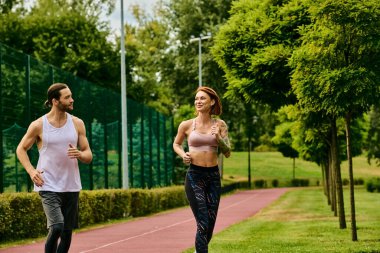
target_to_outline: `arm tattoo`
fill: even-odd
[[[218,145],[220,149],[220,151],[224,154],[225,154],[231,151],[230,140],[229,142],[228,134],[228,130],[226,125],[223,121],[220,127],[221,131],[221,137],[218,141]]]
[[[219,140],[219,147],[222,153],[224,154],[230,151],[231,150],[229,138],[227,136]]]

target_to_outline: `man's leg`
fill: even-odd
[[[58,223],[60,224],[55,224],[51,226],[50,225],[49,231],[45,244],[45,253],[56,253],[57,251],[57,243],[63,231],[63,223]]]
[[[67,253],[69,250],[71,244],[72,238],[72,233],[73,229],[78,227],[78,210],[79,196],[79,192],[66,192],[62,194],[63,203],[62,207],[62,211],[64,218],[64,229],[62,233],[60,242],[58,246],[58,250],[57,253]]]
[[[57,253],[67,253],[69,250],[71,244],[72,234],[72,230],[64,230],[61,235],[61,240],[58,248]]]
[[[39,194],[40,195],[43,207],[47,220],[47,226],[49,231],[45,245],[45,253],[56,253],[58,241],[63,231],[64,227],[64,220],[63,215],[61,209],[62,204],[62,200],[59,193],[46,191],[40,191]]]

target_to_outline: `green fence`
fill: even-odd
[[[28,175],[16,158],[15,151],[18,144],[30,123],[47,112],[43,107],[47,89],[52,83],[63,82],[69,85],[75,101],[73,114],[81,118],[85,123],[88,137],[93,153],[93,162],[89,165],[80,164],[83,189],[121,188],[122,184],[121,151],[121,98],[119,93],[101,87],[77,77],[8,47],[0,43],[0,130],[0,150],[0,192],[30,191],[32,186]],[[141,188],[170,185],[172,181],[174,156],[172,148],[173,126],[172,118],[168,118],[154,110],[127,98],[128,138],[129,182],[131,187]],[[29,152],[33,164],[36,164],[38,157],[38,149],[34,146]]]

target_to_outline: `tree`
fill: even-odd
[[[174,98],[170,96],[171,91],[169,86],[162,78],[163,67],[167,58],[165,54],[168,47],[169,36],[166,25],[157,18],[148,17],[145,13],[137,4],[131,7],[137,21],[137,25],[126,25],[126,48],[131,56],[130,64],[131,68],[131,80],[127,83],[128,95],[135,100],[155,108],[166,115],[170,115],[173,109],[173,102]]]
[[[229,12],[232,0],[201,1],[199,0],[194,1],[184,0],[170,0],[162,9],[163,20],[167,25],[171,36],[170,44],[171,46],[166,53],[168,54],[166,68],[163,74],[164,81],[168,82],[176,93],[175,104],[177,106],[186,102],[193,104],[193,96],[190,96],[198,86],[198,57],[199,53],[197,43],[190,43],[191,36],[197,37],[211,33],[212,38],[207,40],[202,40],[202,83],[215,89],[221,95],[225,93],[225,81],[222,71],[214,60],[210,52],[210,48],[214,43],[214,36],[217,32],[220,25],[224,23],[229,16]],[[229,111],[227,103],[223,103],[225,112]]]
[[[377,1],[369,1],[363,2],[356,0],[348,0],[334,1],[326,0],[311,5],[310,12],[313,20],[312,24],[302,29],[302,46],[293,53],[292,65],[295,69],[292,79],[292,85],[301,106],[308,111],[322,112],[331,118],[333,130],[337,118],[344,117],[345,121],[347,145],[347,156],[349,163],[350,189],[351,218],[352,226],[352,240],[357,241],[355,209],[351,143],[351,124],[352,118],[363,113],[379,100],[379,80],[380,48],[378,42],[380,38],[380,11]]]
[[[328,202],[335,216],[337,216],[336,200],[335,185],[336,178],[332,172],[331,153],[331,123],[327,116],[317,112],[306,112],[297,105],[283,106],[279,111],[279,124],[275,129],[281,134],[273,138],[274,141],[281,141],[282,133],[286,133],[288,138],[283,141],[297,151],[300,157],[305,160],[314,162],[321,167],[322,171],[324,190]],[[353,143],[353,155],[357,155],[361,154],[362,142],[363,124],[361,118],[353,122],[353,135],[357,141]],[[344,126],[344,120],[340,119],[337,123],[337,141],[339,153],[338,154],[340,161],[348,159],[344,150],[345,145]],[[278,131],[278,128],[285,130],[283,131]]]
[[[197,37],[211,33],[211,38],[207,40],[202,40],[202,83],[215,89],[221,97],[223,108],[223,118],[227,123],[231,137],[232,145],[240,148],[245,147],[246,140],[243,135],[246,131],[246,126],[241,120],[240,112],[244,111],[244,101],[239,97],[233,101],[225,99],[224,95],[226,91],[227,83],[222,70],[211,53],[211,48],[215,42],[214,37],[218,32],[221,25],[225,23],[230,16],[229,12],[233,1],[229,0],[201,1],[202,0],[171,0],[165,2],[163,6],[159,10],[161,20],[167,25],[170,36],[169,45],[163,56],[164,62],[162,73],[162,81],[172,88],[172,92],[175,94],[173,104],[174,110],[178,110],[182,105],[192,105],[195,96],[194,91],[198,86],[198,55],[199,57],[198,43],[189,43],[192,36]]]
[[[21,13],[26,11],[25,7],[24,6],[24,1],[22,0],[6,0],[0,2],[0,14],[6,14],[12,12],[16,12]]]
[[[368,133],[365,144],[365,147],[368,151],[367,156],[369,164],[373,158],[374,159],[375,159],[377,165],[380,165],[380,111],[379,107],[373,106],[371,110],[368,115],[369,126]]]
[[[290,68],[287,63],[293,49],[299,44],[298,40],[300,36],[298,30],[298,26],[310,23],[306,14],[304,5],[285,0],[275,1],[270,0],[262,1],[234,1],[231,10],[231,16],[226,23],[222,25],[214,39],[215,43],[212,49],[212,53],[217,63],[224,71],[224,76],[228,82],[226,98],[232,101],[240,100],[246,103],[254,103],[266,106],[273,112],[285,104],[291,104],[295,102],[295,98],[291,91],[290,80]],[[272,134],[267,140],[271,143]],[[257,126],[263,122],[259,120]],[[255,112],[258,116],[260,112]]]
[[[238,1],[234,2],[231,12],[231,17],[226,24],[222,26],[218,34],[215,39],[215,45],[213,48],[213,53],[218,63],[224,71],[229,84],[228,89],[228,96],[233,96],[240,93],[248,101],[257,101],[269,105],[274,111],[285,104],[290,104],[295,102],[295,96],[290,92],[290,76],[291,68],[286,64],[293,50],[300,44],[299,37],[298,27],[310,23],[306,11],[306,6],[295,1],[275,1],[267,0],[265,1]]]
[[[276,126],[275,131],[276,135],[272,138],[273,143],[275,144],[278,150],[282,153],[284,157],[289,157],[293,159],[293,179],[295,179],[295,159],[300,156],[299,155],[298,151],[292,146],[294,141],[293,142],[294,139],[291,132],[293,127],[294,127],[296,123],[288,121],[286,111],[283,111],[280,109],[278,113],[279,117],[278,118],[281,123],[280,124]],[[283,107],[282,109],[286,110],[286,107]]]
[[[13,11],[0,15],[0,34],[1,42],[13,47],[40,60],[44,61],[62,69],[75,74],[80,77],[101,85],[116,88],[120,79],[119,70],[119,56],[115,47],[107,38],[110,33],[110,29],[105,23],[100,21],[98,15],[102,8],[108,8],[109,13],[115,0],[87,0],[75,1],[53,0],[38,0],[29,12]]]
[[[162,19],[166,23],[171,35],[170,42],[170,46],[166,53],[166,63],[165,68],[162,74],[163,80],[171,86],[176,94],[174,104],[177,107],[184,103],[193,104],[194,96],[193,92],[198,86],[198,60],[199,52],[197,43],[189,43],[192,36],[197,37],[211,33],[211,38],[207,40],[202,40],[202,81],[203,85],[209,86],[216,90],[222,97],[223,111],[223,115],[227,115],[228,122],[234,108],[230,108],[230,104],[224,102],[223,94],[226,92],[226,85],[222,70],[215,61],[210,52],[210,48],[214,43],[214,36],[217,32],[220,26],[229,16],[229,11],[232,0],[201,1],[199,0],[194,1],[184,0],[170,0],[161,8]],[[226,123],[230,126],[229,122]]]

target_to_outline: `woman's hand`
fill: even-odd
[[[186,152],[182,157],[184,163],[186,164],[190,164],[191,162],[191,157],[189,152]]]
[[[215,136],[218,141],[219,141],[220,137],[221,139],[220,132],[219,124],[214,124],[213,126],[212,124],[211,130],[211,134]]]

